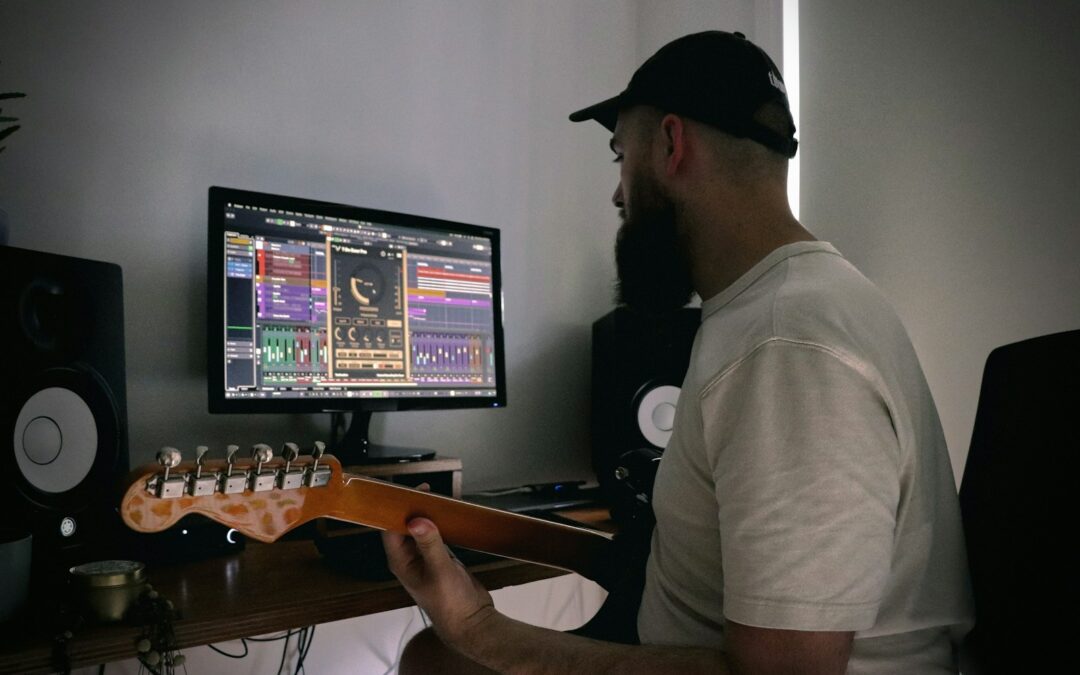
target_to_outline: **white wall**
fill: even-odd
[[[896,305],[917,348],[940,411],[958,479],[967,454],[985,357],[997,346],[1033,336],[1080,327],[1080,98],[1080,4],[1067,0],[1048,0],[1035,3],[919,0],[901,3],[848,0],[801,0],[803,221],[820,237],[831,240],[887,293]]]
[[[354,203],[504,228],[510,405],[506,410],[398,413],[376,417],[375,434],[388,442],[431,446],[466,460],[466,489],[587,475],[588,333],[591,322],[610,308],[610,247],[617,221],[608,201],[615,180],[602,128],[566,123],[567,112],[621,89],[635,66],[672,36],[705,28],[742,29],[780,60],[779,0],[755,3],[545,2],[135,2],[66,3],[9,1],[0,4],[0,86],[31,94],[5,107],[25,124],[0,157],[0,207],[10,212],[13,245],[118,262],[125,269],[131,434],[133,461],[147,461],[160,444],[307,441],[326,433],[324,416],[238,418],[206,415],[203,369],[205,187],[219,184]],[[912,2],[908,3],[802,0],[803,143],[803,219],[818,235],[833,241],[892,297],[910,330],[941,410],[957,473],[966,455],[983,360],[997,344],[1080,325],[1077,135],[1080,47],[1071,29],[1080,23],[1077,3]]]
[[[782,0],[734,0],[722,2],[715,0],[682,0],[678,2],[652,2],[641,0],[637,4],[637,60],[635,67],[650,56],[663,45],[673,39],[686,34],[706,30],[722,30],[730,32],[741,32],[764,49],[778,65],[782,66]]]
[[[7,107],[24,122],[0,158],[0,206],[11,216],[11,245],[116,262],[125,272],[128,384],[132,463],[146,462],[165,443],[190,452],[196,444],[309,442],[328,433],[328,416],[211,416],[206,412],[205,353],[206,188],[214,184],[384,208],[497,227],[503,229],[509,407],[501,410],[377,414],[372,433],[387,443],[430,447],[465,460],[465,489],[590,476],[587,430],[590,323],[610,309],[613,268],[610,251],[618,220],[608,199],[616,180],[601,127],[568,123],[567,114],[624,85],[635,59],[635,8],[627,2],[424,2],[136,0],[104,0],[92,3],[9,1],[0,4],[0,88],[26,91],[29,98]]]
[[[0,157],[0,207],[8,212],[15,246],[116,262],[124,268],[131,463],[145,463],[165,443],[190,452],[196,444],[309,442],[326,436],[329,416],[211,416],[205,411],[205,265],[206,188],[213,184],[383,208],[497,227],[503,229],[509,407],[501,410],[376,414],[372,434],[382,442],[427,447],[464,459],[466,490],[546,480],[591,477],[588,442],[590,323],[612,307],[612,244],[618,220],[609,200],[617,178],[601,126],[568,123],[567,113],[622,90],[634,68],[669,38],[705,28],[741,29],[779,54],[779,0],[763,2],[525,1],[386,2],[251,0],[102,0],[92,3],[6,1],[0,4],[0,88],[27,91],[29,98],[7,106],[24,124]]]
[[[374,435],[385,442],[433,447],[464,459],[466,489],[590,476],[588,438],[590,323],[611,308],[612,245],[618,221],[609,200],[617,179],[603,129],[594,124],[571,125],[567,113],[622,90],[634,68],[665,41],[706,27],[744,31],[779,56],[779,1],[726,3],[575,0],[386,2],[253,0],[99,0],[93,3],[5,0],[0,5],[0,90],[25,90],[30,97],[5,107],[24,124],[0,159],[0,207],[10,213],[11,245],[116,262],[125,272],[129,414],[133,463],[147,462],[164,443],[190,451],[197,444],[308,442],[327,433],[325,416],[209,416],[205,411],[205,272],[206,188],[214,184],[405,211],[503,229],[509,407],[504,410],[398,413],[376,417]],[[414,609],[320,627],[308,663],[321,672],[380,672],[395,659],[403,639],[419,628]],[[602,600],[602,591],[575,578],[496,592],[500,607],[528,621],[563,628],[581,623]],[[227,662],[205,649],[189,650],[192,667],[253,672],[277,660],[277,644],[244,662]]]

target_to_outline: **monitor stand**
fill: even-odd
[[[343,465],[404,462],[426,460],[435,457],[435,452],[429,449],[381,445],[372,443],[369,438],[369,425],[373,411],[355,411],[343,437],[338,439],[339,430],[345,426],[345,412],[331,412],[332,433],[331,433],[333,453]]]

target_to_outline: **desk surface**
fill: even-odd
[[[149,569],[149,579],[154,588],[175,604],[182,617],[173,623],[179,649],[345,619],[413,605],[411,598],[396,581],[362,581],[329,568],[311,541],[301,540],[262,544],[250,541],[241,553],[184,564]],[[81,628],[70,642],[68,647],[72,668],[134,657],[139,628],[124,624]],[[52,673],[52,637],[25,622],[5,630],[0,639],[0,673]],[[469,569],[489,590],[566,574],[560,570],[506,559],[474,566]]]

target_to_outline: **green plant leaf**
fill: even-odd
[[[20,98],[24,98],[26,95],[25,93],[15,92],[8,92],[4,93],[0,93],[0,100]]]
[[[2,140],[13,133],[21,127],[21,125],[13,125],[15,126],[8,127],[0,131],[0,140]]]
[[[18,121],[18,118],[8,117],[4,117],[0,116],[0,123],[7,123],[14,122]]]

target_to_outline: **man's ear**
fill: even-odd
[[[674,114],[667,114],[660,120],[660,126],[664,148],[665,174],[670,176],[676,173],[680,168],[686,156],[687,150],[686,126],[682,118]]]

